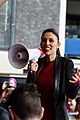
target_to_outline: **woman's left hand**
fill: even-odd
[[[75,73],[72,77],[72,78],[73,79],[68,81],[74,84],[78,82],[79,82],[80,78],[80,73],[78,69],[77,70],[76,68]]]

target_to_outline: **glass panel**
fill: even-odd
[[[12,10],[14,6],[13,3],[15,2],[11,2],[15,0],[13,0],[0,0],[5,2],[2,3],[2,5],[0,5],[0,49],[8,49],[12,42],[11,39],[12,41],[11,37],[12,29],[13,25],[12,27],[13,24],[12,21],[13,23],[12,18],[13,20],[13,14]],[[15,30],[15,27],[14,28]]]
[[[80,59],[80,13],[78,12],[80,9],[80,1],[75,1],[77,0],[72,1],[74,0],[70,1],[72,0],[66,0],[68,1],[67,4],[68,2],[67,6],[66,21],[66,30],[65,37],[66,35],[65,42],[65,56],[73,58]]]

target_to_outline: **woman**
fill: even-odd
[[[39,59],[38,61],[38,65],[34,62],[30,62],[29,67],[31,70],[36,71],[36,76],[35,83],[37,84],[38,90],[41,95],[41,99],[42,105],[43,106],[45,110],[44,111],[44,115],[42,120],[68,120],[68,117],[66,111],[66,107],[65,96],[66,96],[72,99],[77,95],[78,89],[78,77],[76,73],[74,77],[74,67],[73,63],[70,59],[66,58],[60,56],[59,48],[60,46],[59,37],[55,29],[47,29],[43,31],[41,38],[41,42],[40,44],[43,51],[45,55],[44,57]],[[29,81],[30,80],[30,76],[28,73],[28,76],[27,81],[29,77]]]

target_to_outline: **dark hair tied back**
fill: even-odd
[[[57,36],[59,42],[59,36],[57,32],[54,28],[49,28],[45,30],[44,30],[42,34],[43,37],[44,33],[49,32],[51,32]]]

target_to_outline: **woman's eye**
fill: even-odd
[[[44,38],[43,37],[42,42],[46,42],[47,40],[48,39]]]
[[[46,44],[47,41],[52,42],[54,42],[54,39],[50,38],[49,39],[45,38],[42,38],[42,42],[45,42]]]
[[[49,39],[49,42],[54,42],[54,40],[53,39]]]

